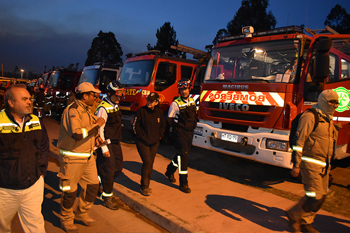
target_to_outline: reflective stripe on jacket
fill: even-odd
[[[323,114],[321,110],[317,109],[319,116],[319,123],[315,130],[313,129],[315,122],[315,118],[312,112],[306,112],[300,117],[298,127],[296,134],[297,139],[296,144],[293,148],[294,151],[296,151],[296,162],[295,166],[307,168],[316,171],[324,172],[325,167],[330,164],[330,161],[334,153],[338,132],[333,124],[333,120],[328,118]]]
[[[196,127],[197,123],[196,106],[195,101],[191,98],[189,96],[188,102],[184,102],[181,97],[179,97],[173,101],[178,105],[179,109],[179,113],[175,115],[174,119],[175,127],[181,128],[186,130],[187,131],[193,131]]]
[[[85,153],[90,154],[93,149],[95,145],[95,138],[98,132],[99,127],[96,123],[97,117],[92,114],[89,107],[79,100],[75,100],[72,104],[66,107],[62,115],[58,143],[58,148],[65,151],[76,153]],[[69,156],[69,154],[65,154],[65,156]]]
[[[46,174],[49,154],[49,140],[44,126],[40,122],[39,118],[32,114],[28,114],[23,120],[23,131],[8,110],[2,110],[0,114],[0,187],[11,189],[24,189],[29,187],[35,183],[41,176]]]

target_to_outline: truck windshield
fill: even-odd
[[[96,85],[98,80],[99,70],[100,69],[84,69],[81,75],[79,82],[79,84],[83,82],[89,82],[94,85]]]
[[[299,57],[300,40],[281,40],[279,41],[268,41],[256,43],[237,45],[216,48],[212,52],[212,57],[209,62],[205,77],[205,82],[215,81],[220,82],[294,82],[294,77],[293,70],[296,71],[297,57]]]
[[[154,60],[140,60],[142,61],[137,61],[125,63],[122,69],[121,75],[119,77],[119,82],[124,85],[127,86],[147,86],[149,85],[154,66]]]
[[[55,89],[56,87],[57,89],[58,85],[59,79],[61,75],[61,71],[56,71],[52,73],[49,79],[48,86]]]

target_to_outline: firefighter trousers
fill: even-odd
[[[193,131],[186,131],[182,129],[177,129],[174,133],[174,145],[176,153],[176,154],[168,166],[167,169],[166,173],[170,175],[170,174],[174,174],[176,171],[178,167],[179,169],[179,177],[180,185],[187,185],[188,183],[188,178],[187,180],[188,173],[188,169],[189,153],[192,146],[193,135]]]
[[[108,194],[105,196],[110,196],[110,194],[113,194],[113,188],[114,180],[121,172],[123,168],[123,156],[120,142],[116,142],[107,145],[110,155],[110,157],[104,157],[101,149],[97,149],[97,157],[96,161],[98,173],[103,189],[104,194]]]
[[[95,159],[93,155],[88,158],[89,159],[70,158],[66,156],[61,156],[61,163],[59,176],[60,178],[60,187],[62,191],[61,204],[61,221],[70,221],[74,220],[75,215],[73,211],[73,206],[78,190],[78,183],[81,188],[78,205],[76,213],[77,216],[86,216],[91,208],[98,192],[99,184]]]
[[[329,185],[329,174],[330,168],[323,174],[318,171],[312,171],[305,168],[301,168],[300,170],[303,184],[305,192],[305,196],[294,206],[290,209],[288,211],[289,216],[295,221],[300,222],[301,225],[307,225],[313,223],[316,213],[321,207],[325,200]]]
[[[159,146],[159,142],[153,145],[145,145],[144,143],[137,140],[136,143],[137,149],[143,162],[141,170],[141,189],[144,189],[149,187],[152,173],[153,171],[153,166],[156,154],[157,151]]]

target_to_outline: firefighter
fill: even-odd
[[[196,105],[194,100],[189,97],[191,87],[191,83],[189,79],[182,78],[178,83],[178,89],[181,96],[174,100],[169,109],[168,120],[174,139],[174,144],[176,152],[176,155],[167,167],[167,170],[165,174],[168,178],[170,182],[175,183],[174,173],[179,167],[179,174],[180,190],[186,193],[192,192],[188,185],[188,166],[189,154],[192,143],[195,128],[197,124]]]
[[[338,130],[333,124],[333,114],[335,110],[339,105],[339,98],[337,93],[332,90],[325,90],[318,96],[318,103],[312,107],[319,113],[319,123],[314,130],[315,118],[312,112],[306,112],[300,117],[298,127],[295,136],[295,145],[291,146],[296,153],[294,165],[291,171],[292,177],[297,177],[300,172],[305,192],[305,196],[293,207],[286,212],[289,221],[289,225],[293,232],[318,232],[310,225],[314,220],[316,213],[321,207],[325,200],[329,185],[330,163],[335,151],[336,141],[338,134]]]
[[[98,130],[105,122],[104,118],[99,118],[90,112],[90,108],[94,103],[95,94],[101,93],[91,83],[83,82],[76,88],[76,100],[64,110],[61,119],[60,129],[58,143],[58,148],[60,148],[60,171],[57,175],[60,177],[59,186],[62,191],[61,204],[61,227],[68,232],[77,232],[78,228],[74,224],[74,219],[82,222],[88,226],[93,226],[95,222],[92,218],[90,218],[88,213],[92,206],[97,194],[99,187],[99,183],[95,159],[93,155],[93,150],[96,143],[97,147],[102,140],[98,135]],[[78,190],[78,182],[82,190],[80,193],[78,205],[76,213],[73,212],[73,206]]]
[[[105,143],[101,147],[97,149],[97,161],[96,159],[98,173],[103,190],[101,197],[104,202],[104,206],[113,210],[118,210],[117,200],[115,196],[113,196],[113,189],[114,179],[121,173],[123,166],[123,156],[120,142],[122,138],[121,113],[118,106],[121,94],[123,96],[124,91],[119,82],[114,80],[107,85],[106,89],[107,93],[107,97],[103,98],[101,102],[97,107],[95,113],[98,117],[102,117],[106,122],[106,124],[99,128],[99,135]]]
[[[5,108],[4,95],[5,97],[6,88],[2,86],[0,88],[0,110],[4,109]]]
[[[43,85],[42,83],[39,87],[38,91],[35,94],[35,100],[33,106],[33,111],[35,108],[35,112],[39,118],[42,118],[43,116],[45,101],[45,90]]]

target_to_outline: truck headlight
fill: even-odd
[[[194,134],[201,136],[203,135],[203,127],[196,127],[194,130]]]
[[[284,141],[275,140],[271,139],[266,139],[266,148],[268,149],[282,151],[288,151],[288,142]]]

